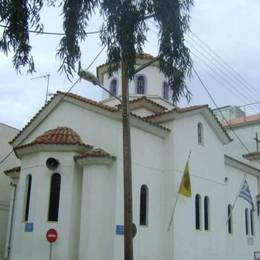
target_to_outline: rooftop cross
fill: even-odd
[[[256,142],[256,147],[258,153],[259,151],[259,147],[260,139],[258,137],[258,133],[256,133],[256,137],[254,139]]]

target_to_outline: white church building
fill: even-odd
[[[134,260],[184,260],[249,260],[260,259],[260,206],[257,202],[260,186],[260,154],[255,153],[255,143],[248,145],[252,152],[245,152],[228,128],[224,128],[213,111],[206,105],[181,108],[173,107],[170,102],[171,95],[164,76],[155,63],[141,71],[130,84],[131,134],[132,152],[133,198],[133,220],[137,228],[137,232],[134,238]],[[52,247],[52,260],[123,260],[123,177],[121,112],[117,100],[105,93],[100,103],[72,93],[57,92],[51,100],[41,109],[11,142],[16,155],[21,160],[21,167],[8,170],[4,173],[12,179],[15,198],[12,213],[8,240],[10,250],[6,252],[6,259],[15,260],[49,260],[50,246],[46,238],[47,229],[53,228],[57,230],[58,238]],[[120,70],[109,77],[107,64],[97,67],[97,74],[103,86],[120,98]],[[192,197],[188,198],[177,194],[185,165],[190,151],[189,169],[192,189]],[[254,202],[254,211],[248,201],[237,197],[244,179],[247,181]],[[252,133],[259,131],[260,119],[251,130],[252,124],[241,127],[239,135],[248,127]],[[151,55],[144,55],[137,60],[138,66],[152,59]],[[169,224],[176,199],[177,203],[172,225]]]

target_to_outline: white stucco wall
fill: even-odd
[[[253,139],[256,137],[256,133],[260,134],[260,124],[258,123],[256,124],[250,124],[239,127],[235,127],[234,126],[233,131],[228,130],[229,133],[233,139],[234,140],[230,145],[226,146],[226,148],[225,152],[239,159],[240,160],[259,168],[260,167],[260,163],[255,161],[250,161],[242,157],[243,154],[247,154],[249,152],[246,150],[248,149],[250,153],[251,152],[256,152],[256,141]],[[242,145],[241,143],[235,135],[239,136],[239,138],[242,142]],[[243,145],[244,144],[247,148],[243,147]]]
[[[226,250],[227,255],[229,259],[254,259],[254,252],[259,252],[260,230],[260,223],[259,218],[255,210],[254,215],[254,226],[255,236],[248,235],[247,237],[245,230],[245,208],[251,209],[251,205],[246,201],[241,198],[238,198],[235,204],[233,211],[232,221],[233,223],[233,233],[228,235]],[[259,192],[257,182],[257,180],[259,177],[248,174],[246,174],[242,171],[226,165],[225,169],[228,174],[227,190],[226,203],[226,216],[227,214],[227,205],[230,204],[232,205],[236,199],[236,197],[240,188],[244,177],[246,177],[254,203],[256,206],[255,199],[256,196]],[[227,230],[227,225],[226,228],[226,233],[228,233]],[[250,223],[249,225],[249,231],[250,229]]]
[[[154,66],[149,66],[141,71],[140,73],[136,74],[136,78],[139,75],[144,75],[146,80],[146,93],[144,94],[151,95],[155,95],[162,96],[162,85],[165,80],[165,76],[159,71],[158,67]],[[104,87],[108,89],[109,89],[110,85],[110,83],[114,78],[118,80],[118,95],[121,95],[121,81],[120,77],[121,73],[121,69],[117,70],[119,71],[113,73],[110,78],[108,73],[104,74]],[[136,92],[135,79],[129,82],[129,94],[136,94]],[[102,100],[103,99],[109,98],[109,94],[104,92]]]
[[[173,147],[171,155],[172,164],[168,170],[169,181],[168,188],[171,200],[167,203],[168,211],[168,223],[169,223],[171,212],[176,199],[178,188],[180,183],[187,158],[190,150],[192,151],[189,165],[192,189],[192,198],[186,198],[179,196],[175,212],[174,223],[170,231],[171,241],[173,250],[169,250],[169,259],[177,259],[181,260],[184,256],[189,259],[223,259],[223,251],[225,243],[224,227],[223,223],[225,218],[224,211],[220,210],[218,206],[222,204],[225,197],[224,170],[224,166],[223,145],[206,121],[200,114],[195,116],[189,117],[177,120],[171,125],[173,136]],[[204,197],[208,196],[210,200],[210,231],[204,231],[204,223],[203,214],[201,218],[202,227],[200,231],[195,229],[195,212],[194,203],[196,194],[200,194],[202,201],[204,201]],[[197,135],[197,125],[200,121],[203,125],[204,129],[204,145],[199,145]]]
[[[11,194],[11,189],[10,184],[11,180],[4,174],[4,170],[18,166],[20,162],[16,158],[14,154],[11,154],[0,166],[0,231],[1,229],[0,236],[0,260],[4,256],[5,244],[7,232],[9,209]],[[0,124],[0,160],[4,159],[8,155],[12,149],[8,142],[17,134],[19,130],[1,123]]]
[[[250,259],[259,242],[259,237],[254,237],[255,244],[249,248],[243,234],[242,217],[237,219],[237,231],[240,237],[230,241],[226,224],[228,203],[232,202],[238,191],[237,187],[244,173],[224,165],[224,146],[202,115],[197,114],[192,116],[165,123],[172,131],[163,138],[157,136],[135,127],[131,127],[133,191],[133,220],[137,227],[137,233],[134,239],[134,259],[139,260],[149,259],[182,260],[186,258],[194,260],[204,259],[217,260],[221,259],[230,260],[237,260],[240,254],[246,259]],[[79,134],[84,142],[104,149],[117,158],[111,166],[85,166],[84,172],[75,166],[72,153],[50,153],[44,152],[23,158],[21,176],[18,187],[18,201],[15,224],[12,260],[44,259],[48,257],[48,244],[45,239],[45,233],[49,227],[56,227],[60,237],[53,249],[55,260],[98,259],[119,260],[123,259],[123,236],[115,233],[116,225],[123,225],[123,178],[122,135],[121,122],[96,112],[68,102],[62,102],[22,143],[30,142],[47,130],[53,129],[59,126],[71,127]],[[62,175],[61,202],[61,209],[59,223],[47,223],[47,215],[50,174],[44,165],[46,158],[51,156],[56,157],[63,163],[59,171]],[[190,150],[192,150],[189,167],[193,194],[191,198],[179,197],[174,218],[174,223],[169,232],[167,230],[171,214],[184,167]],[[32,174],[33,178],[31,210],[29,221],[35,222],[35,229],[33,233],[25,233],[22,218],[24,203],[24,186],[25,178],[28,173]],[[201,217],[202,226],[201,230],[195,230],[195,215],[194,200],[197,193],[201,195],[202,201],[206,195],[210,200],[210,231],[204,231],[203,206]],[[139,226],[140,202],[140,189],[143,184],[147,185],[149,191],[148,214],[148,226]],[[199,145],[197,137],[197,125],[200,121],[204,127],[204,145]],[[252,195],[257,193],[257,181],[255,177],[249,176],[248,179]],[[239,201],[244,208],[244,201]],[[102,250],[97,250],[99,244]],[[230,250],[227,245],[235,249]],[[228,182],[224,181],[228,176]]]
[[[58,240],[53,246],[53,259],[77,259],[78,253],[79,214],[81,187],[81,174],[74,168],[73,153],[69,152],[60,153],[54,152],[42,152],[33,154],[22,158],[22,168],[17,191],[17,198],[16,217],[14,223],[14,229],[11,254],[11,259],[23,260],[48,259],[49,255],[49,244],[46,239],[46,233],[49,228],[55,228],[58,233]],[[51,176],[54,172],[49,170],[45,164],[48,157],[53,157],[58,159],[60,163],[60,167],[55,172],[60,173],[61,177],[60,203],[59,216],[58,222],[48,222],[48,214],[49,196]],[[24,209],[25,211],[26,181],[27,174],[32,174],[31,198],[30,205],[29,218],[27,222],[35,224],[33,232],[25,232]]]
[[[131,131],[132,141],[133,188],[133,194],[134,214],[133,218],[138,230],[137,235],[134,241],[135,256],[140,259],[144,257],[151,259],[156,259],[163,254],[162,245],[163,242],[161,234],[162,230],[162,222],[157,220],[163,218],[163,207],[162,203],[163,185],[163,178],[162,174],[163,162],[163,138],[157,137],[142,130],[132,127]],[[104,149],[116,157],[116,165],[111,173],[107,172],[103,174],[116,174],[116,180],[113,181],[115,196],[115,209],[112,230],[113,247],[110,248],[110,252],[106,251],[106,256],[112,255],[114,259],[122,259],[123,251],[123,236],[115,235],[115,229],[117,224],[123,224],[123,184],[122,139],[121,122],[109,118],[95,112],[87,111],[81,107],[64,102],[26,139],[23,143],[30,142],[47,130],[52,129],[58,126],[65,126],[70,127],[80,134],[84,142]],[[28,166],[31,170],[33,176],[42,171],[38,184],[41,178],[41,188],[37,189],[37,194],[32,202],[31,206],[37,214],[37,217],[31,216],[33,222],[35,222],[35,230],[34,234],[25,234],[24,229],[24,223],[21,223],[22,202],[20,198],[20,205],[16,209],[21,214],[17,218],[18,224],[15,225],[15,246],[12,260],[21,260],[31,255],[41,254],[42,258],[46,257],[46,246],[48,246],[45,240],[44,235],[47,229],[52,226],[44,218],[40,216],[46,208],[48,199],[43,197],[47,190],[46,175],[44,172],[45,166],[40,164],[40,166],[30,166],[30,163],[34,165],[40,160],[29,156],[30,160],[25,159],[22,166],[22,172],[19,187],[19,193],[21,198],[23,193],[24,173]],[[149,188],[149,227],[139,227],[139,216],[140,188],[142,184],[146,184]],[[71,247],[61,252],[59,248],[63,247],[67,248],[67,242],[59,240],[53,249],[56,251],[55,259],[77,259],[75,258],[69,258],[68,253]],[[68,226],[70,208],[69,203],[73,198],[68,198],[66,213],[61,214],[61,221],[54,225],[60,233],[66,222]],[[95,187],[107,184],[105,179],[101,179],[93,174],[93,170],[86,168],[87,182],[96,182]],[[86,184],[83,178],[83,197],[89,199],[89,192],[93,193],[93,188]],[[100,226],[100,216],[93,219],[92,228]],[[101,237],[102,228],[96,231],[101,244],[106,237]],[[81,246],[80,257],[84,254],[84,250],[89,250],[86,244],[85,247]],[[71,187],[69,183],[72,179],[68,178],[66,183],[61,184],[67,186],[68,191]],[[26,249],[31,242],[35,245],[28,252]],[[106,202],[102,200],[105,206],[112,209],[110,202]],[[35,201],[39,198],[41,209],[37,207]],[[67,233],[63,233],[64,238],[70,235]],[[34,237],[33,241],[26,237],[28,236]],[[36,229],[42,222],[43,224],[40,229]],[[83,236],[88,241],[92,238]],[[67,216],[66,219],[62,220],[63,215]],[[71,170],[69,160],[67,164]],[[81,226],[82,233],[85,229]],[[81,221],[81,225],[85,225],[85,223]],[[80,234],[75,231],[76,236]],[[101,210],[95,209],[98,213]],[[97,237],[92,240],[97,241]],[[90,176],[92,172],[92,181]]]

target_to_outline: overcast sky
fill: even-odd
[[[187,44],[191,50],[194,63],[194,67],[215,99],[218,106],[231,105],[242,105],[258,101],[260,96],[260,75],[259,71],[260,65],[260,46],[259,42],[260,20],[260,0],[254,0],[194,0],[195,4],[191,14],[191,29],[193,33],[186,36]],[[28,76],[25,71],[20,75],[15,72],[11,64],[12,56],[7,57],[0,53],[0,122],[5,123],[21,129],[39,109],[45,103],[46,79],[31,79],[46,74],[50,74],[50,93],[59,90],[66,90],[73,84],[67,80],[65,75],[60,75],[57,71],[60,62],[55,56],[60,37],[61,36],[31,35],[33,54],[36,63],[37,73]],[[208,104],[215,108],[205,91],[193,73],[193,78],[187,81],[193,96],[190,104]],[[82,65],[86,67],[101,49],[98,35],[91,35],[83,45]],[[56,10],[48,8],[43,11],[45,31],[62,32],[62,20]],[[72,91],[99,101],[101,94],[99,90],[85,82],[81,82]],[[157,46],[156,29],[151,23],[151,29],[144,52],[157,55]],[[101,21],[97,14],[89,26],[89,31],[99,29]],[[95,73],[95,67],[105,62],[106,58],[105,51],[90,69]],[[180,105],[185,107],[188,103],[183,99]],[[255,106],[254,110],[255,114],[260,108]]]

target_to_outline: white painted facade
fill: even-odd
[[[7,233],[7,229],[9,212],[11,196],[11,189],[10,184],[11,180],[4,174],[4,170],[8,169],[11,167],[13,167],[19,163],[19,162],[12,153],[9,157],[0,164],[0,231],[0,259],[4,258],[5,244]],[[0,123],[0,160],[2,160],[12,151],[12,147],[8,143],[19,131],[19,130],[4,124]]]
[[[239,191],[245,173],[254,201],[259,191],[260,168],[250,166],[229,156],[225,156],[225,152],[231,141],[209,109],[204,106],[186,110],[168,111],[172,108],[167,101],[157,103],[165,106],[165,113],[145,120],[132,116],[131,121],[132,164],[133,184],[133,220],[137,227],[137,233],[134,239],[134,260],[179,260],[186,259],[197,260],[201,259],[220,260],[254,259],[254,252],[260,251],[260,218],[254,211],[254,236],[245,235],[245,208],[250,208],[250,204],[242,199],[238,198],[233,214],[233,233],[229,235],[227,225],[227,205],[233,203]],[[123,260],[123,236],[116,233],[116,225],[123,225],[123,185],[122,132],[120,112],[72,95],[63,98],[63,93],[58,93],[12,143],[17,155],[21,161],[21,169],[17,189],[17,200],[14,215],[10,260],[43,260],[49,257],[49,245],[44,236],[49,228],[57,229],[59,236],[53,247],[53,260]],[[84,143],[104,150],[112,156],[84,155],[81,159],[77,145],[33,144],[31,143],[47,131],[58,127],[67,127],[73,129],[81,138]],[[59,215],[58,222],[47,222],[51,174],[57,171],[61,176]],[[161,100],[161,85],[164,80],[157,67],[147,67],[142,73],[147,77],[147,87],[145,95],[154,102]],[[187,198],[177,194],[186,161],[190,150],[191,154],[189,165],[192,189],[192,198]],[[29,217],[28,222],[34,225],[33,232],[25,232],[24,216],[26,192],[26,176],[32,174],[32,184]],[[144,183],[148,188],[147,225],[140,225],[140,188]],[[202,200],[201,209],[201,230],[195,229],[195,194],[200,194]],[[139,116],[149,116],[156,105],[146,100],[133,102],[146,102],[147,106],[134,107]],[[206,195],[209,199],[209,231],[204,230],[204,211],[203,202]],[[46,160],[51,157],[57,158],[60,164],[57,170],[51,172],[46,166]],[[198,144],[197,126],[199,122],[203,124],[203,144]],[[168,230],[172,210],[177,199],[173,223]],[[109,87],[109,77],[104,73],[103,85]],[[133,82],[130,86],[131,98],[135,95]],[[102,102],[112,105],[115,100],[109,99]]]

